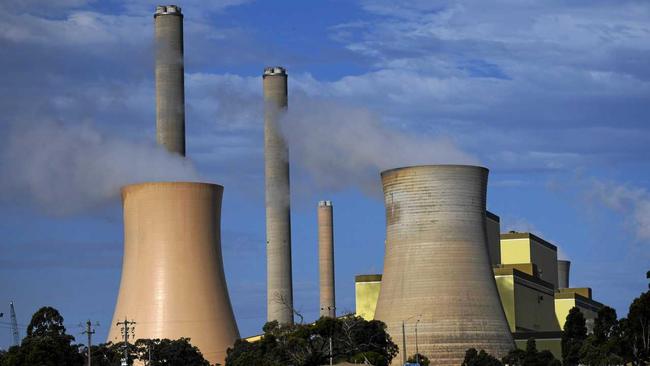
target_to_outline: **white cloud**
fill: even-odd
[[[588,193],[587,197],[620,214],[624,215],[627,225],[635,235],[636,239],[642,242],[650,243],[650,194],[645,188],[635,187],[613,183],[608,183],[596,180],[594,180]]]

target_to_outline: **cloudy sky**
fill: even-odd
[[[265,320],[265,259],[261,93],[261,73],[265,65],[286,65],[290,76],[290,112],[284,123],[291,150],[295,306],[310,320],[318,315],[316,209],[318,199],[332,199],[335,207],[337,306],[341,311],[354,310],[354,274],[382,272],[384,216],[378,172],[395,166],[432,163],[476,163],[490,168],[488,208],[501,217],[502,230],[530,231],[556,244],[572,262],[572,285],[592,287],[596,299],[612,306],[624,317],[630,301],[646,287],[645,271],[650,267],[650,16],[648,1],[511,1],[401,1],[399,8],[394,1],[179,1],[185,15],[187,162],[168,155],[154,145],[155,112],[153,70],[153,1],[30,0],[0,3],[0,236],[0,312],[8,313],[8,301],[15,300],[22,334],[31,315],[39,306],[50,305],[62,311],[71,334],[80,336],[77,324],[88,319],[99,322],[98,341],[106,338],[118,289],[122,250],[122,222],[118,193],[120,185],[147,180],[188,179],[216,182],[225,186],[222,232],[226,273],[240,331],[245,336],[258,332]],[[0,349],[11,342],[6,316],[0,320]]]

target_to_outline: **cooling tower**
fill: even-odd
[[[155,63],[156,105],[156,134],[157,142],[171,152],[185,156],[185,125],[184,92],[183,38],[183,16],[181,12],[181,8],[174,5],[163,5],[157,7],[154,15],[156,56]]]
[[[400,346],[400,354],[392,361],[395,366],[403,360],[404,352],[409,356],[414,354],[416,349],[414,327],[417,322],[418,351],[430,358],[432,365],[460,365],[468,348],[484,349],[499,359],[515,346],[500,302],[489,260],[486,233],[486,191],[488,170],[482,167],[450,165],[434,165],[399,168],[382,172],[386,214],[386,243],[383,278],[375,318],[386,323],[393,341]],[[405,324],[406,340],[403,344],[402,329]]]
[[[181,337],[191,337],[191,343],[199,348],[207,360],[224,364],[227,349],[239,336],[230,301],[223,266],[220,237],[220,217],[223,187],[218,185],[202,183],[168,182],[128,185],[121,190],[124,215],[124,238],[125,244],[122,274],[118,298],[108,341],[117,342],[121,340],[121,330],[115,323],[125,319],[135,320],[135,339],[162,338],[177,339]]]
[[[335,307],[335,290],[334,267],[333,227],[333,207],[331,201],[320,201],[317,208],[318,226],[319,264],[320,300],[320,316],[330,317],[334,318],[336,316]]]
[[[277,320],[281,324],[293,324],[292,268],[291,259],[290,193],[289,184],[289,155],[287,145],[280,131],[279,120],[282,113],[287,109],[287,74],[285,69],[281,67],[269,67],[264,70],[263,79],[263,87],[265,107],[264,113],[265,163],[266,234],[267,242],[267,321]]]
[[[570,284],[569,280],[570,274],[570,266],[571,262],[567,260],[557,260],[558,274],[558,288],[570,288]]]

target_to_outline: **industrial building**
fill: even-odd
[[[591,288],[569,288],[569,261],[557,259],[557,247],[532,233],[509,232],[500,235],[498,251],[500,258],[499,263],[493,263],[493,273],[501,302],[509,327],[518,348],[524,349],[528,338],[535,338],[538,349],[551,351],[557,358],[561,358],[561,331],[570,309],[576,307],[581,310],[587,321],[588,332],[592,330],[597,313],[604,305],[592,299]],[[375,312],[380,291],[382,287],[382,274],[355,276],[356,314],[367,319],[375,319]],[[488,228],[499,227],[499,216],[487,211],[485,217],[489,244],[495,233]],[[414,332],[412,321],[407,323],[406,332]],[[413,354],[414,344],[407,344],[408,355]],[[490,253],[494,253],[492,248],[488,248]]]

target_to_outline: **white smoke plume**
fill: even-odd
[[[338,189],[354,184],[366,191],[375,192],[379,186],[379,173],[384,170],[404,166],[431,164],[477,164],[477,159],[457,147],[451,139],[403,132],[390,128],[382,122],[380,118],[368,110],[331,101],[302,98],[293,96],[288,110],[281,123],[283,133],[289,144],[291,164],[297,164],[307,172],[314,183],[325,188]]]
[[[175,156],[152,144],[137,143],[115,137],[106,136],[89,124],[78,124],[74,125],[51,122],[45,122],[37,124],[27,124],[11,129],[8,135],[3,138],[3,147],[0,151],[0,197],[4,200],[13,200],[26,197],[29,201],[50,214],[57,215],[71,214],[99,206],[111,200],[117,200],[122,186],[133,183],[148,181],[196,181],[199,177],[193,166],[180,156]]]

